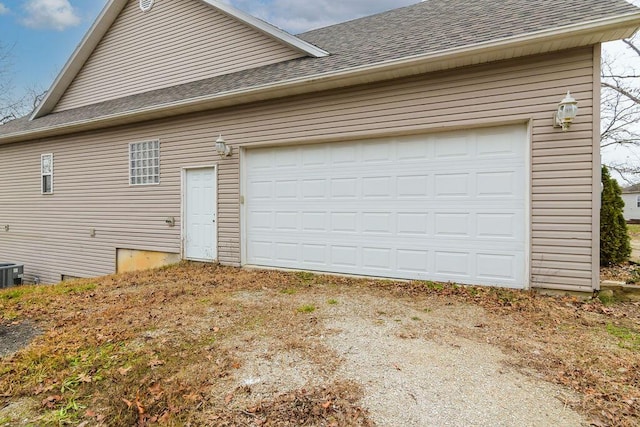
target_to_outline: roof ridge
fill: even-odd
[[[403,6],[396,8],[392,7],[391,9],[385,10],[374,14],[366,15],[340,22],[306,31],[301,33],[295,34],[296,37],[303,37],[307,35],[310,35],[315,32],[321,31],[348,24],[351,24],[359,21],[381,16],[387,14],[398,12],[408,8],[416,7],[422,3],[424,3],[429,0],[416,0],[417,2],[409,5]]]

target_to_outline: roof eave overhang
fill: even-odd
[[[507,59],[550,52],[591,45],[632,36],[640,26],[640,12],[552,30],[544,31],[422,55],[414,56],[332,72],[313,75],[269,84],[182,100],[74,122],[51,126],[46,128],[18,132],[0,136],[0,144],[10,143],[43,138],[119,125],[127,124],[260,101],[380,81]]]

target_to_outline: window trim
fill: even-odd
[[[128,163],[128,179],[129,187],[138,187],[145,186],[160,185],[161,181],[161,142],[159,138],[151,139],[132,142],[128,143]],[[132,183],[132,167],[131,162],[135,159],[132,159],[132,146],[144,143],[157,143],[158,147],[158,178],[157,182],[137,183]]]
[[[48,153],[44,154],[41,154],[41,170],[40,177],[41,191],[41,195],[50,195],[54,194],[54,157],[53,153]],[[51,160],[51,169],[50,173],[45,174],[43,169],[44,163],[44,159],[49,156]],[[50,181],[51,183],[49,192],[45,192],[44,183],[44,176],[50,176]]]
[[[636,198],[636,207],[639,208],[640,208],[640,195],[637,195]]]

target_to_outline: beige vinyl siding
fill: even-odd
[[[58,280],[60,274],[82,276],[114,272],[115,247],[180,252],[180,223],[169,229],[163,222],[167,216],[180,217],[180,179],[182,167],[219,164],[219,259],[224,264],[240,265],[240,150],[263,145],[318,143],[512,123],[531,123],[531,285],[545,288],[592,291],[595,266],[592,261],[594,242],[591,226],[594,221],[593,195],[593,48],[586,48],[404,79],[400,82],[388,82],[236,107],[32,143],[0,146],[0,155],[13,168],[0,171],[0,224],[11,224],[11,231],[5,234],[0,227],[0,257],[27,263],[26,273],[51,271],[46,280]],[[161,140],[161,182],[158,186],[128,187],[127,150],[129,142],[156,138]],[[552,128],[552,114],[568,89],[579,100],[580,114],[568,133]],[[39,158],[41,153],[55,153],[55,196],[39,195]],[[232,157],[222,159],[214,153],[214,141],[221,132],[228,143],[236,146]],[[96,228],[96,238],[89,238],[89,228]]]
[[[130,0],[117,19],[55,107],[55,112],[202,79],[302,57],[302,53],[220,12],[199,0],[157,0],[151,11],[144,13],[139,9],[137,0]]]

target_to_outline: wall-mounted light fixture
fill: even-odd
[[[222,136],[221,134],[216,141],[215,148],[217,152],[220,156],[230,156],[232,152],[232,147],[228,146]]]
[[[559,104],[556,113],[554,113],[554,127],[562,128],[563,132],[567,131],[575,118],[576,118],[578,111],[577,101],[571,96],[570,91],[568,91],[566,96]]]

